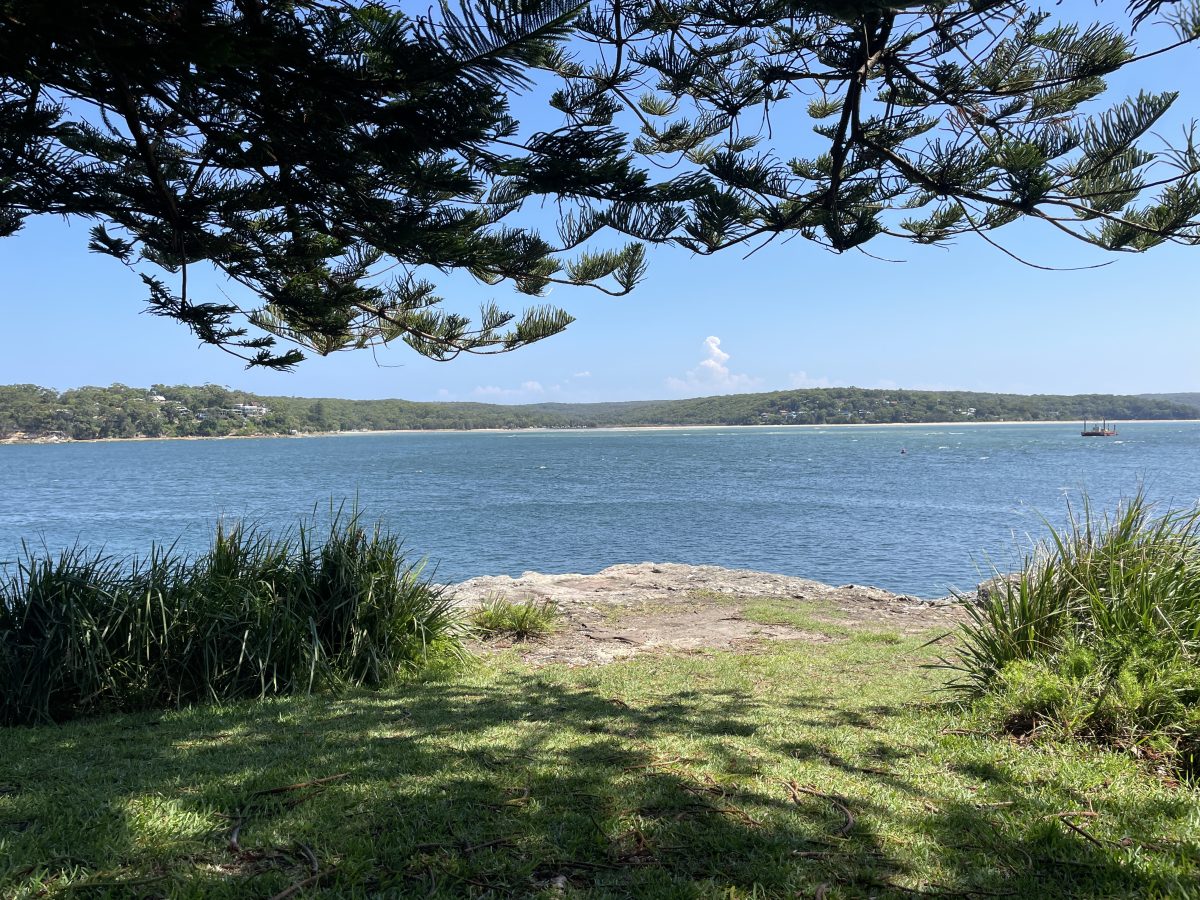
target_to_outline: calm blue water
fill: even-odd
[[[666,561],[754,568],[841,583],[873,584],[920,596],[942,596],[950,586],[973,586],[988,557],[1002,565],[1042,529],[1042,517],[1061,522],[1067,501],[1086,489],[1097,507],[1109,508],[1143,484],[1152,498],[1190,507],[1200,499],[1200,423],[1130,423],[1116,439],[1081,439],[1078,425],[1049,425],[791,429],[736,428],[684,430],[360,435],[319,438],[0,446],[0,561],[14,559],[23,539],[55,550],[78,541],[125,554],[177,539],[187,550],[205,547],[217,516],[243,516],[273,527],[290,525],[315,505],[357,496],[362,508],[403,537],[415,555],[429,555],[441,580],[454,581],[481,574],[592,571],[617,562]]]

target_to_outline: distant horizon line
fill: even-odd
[[[1130,393],[1096,391],[1068,393],[1046,392],[1026,392],[954,388],[933,389],[896,387],[861,387],[854,385],[797,387],[758,391],[747,391],[679,397],[661,397],[618,400],[526,400],[515,402],[475,399],[466,400],[454,399],[415,400],[397,396],[383,397],[358,397],[269,393],[214,382],[169,384],[159,381],[158,386],[165,388],[194,388],[212,387],[262,398],[275,397],[302,400],[335,400],[353,402],[399,402],[436,405],[465,405],[507,407],[536,406],[579,406],[609,404],[667,403],[742,397],[756,397],[774,394],[787,394],[852,390],[879,394],[892,393],[915,394],[956,394],[1019,397],[1060,397],[1064,398],[1103,397],[1159,398],[1169,401],[1174,397],[1191,396],[1200,397],[1200,390],[1151,391]],[[118,387],[148,392],[156,385],[138,386],[115,381],[107,385],[87,384],[63,388],[41,385],[31,382],[13,382],[0,385],[0,389],[27,386],[53,390],[60,394],[85,389],[107,390]]]

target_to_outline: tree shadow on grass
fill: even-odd
[[[501,675],[489,682],[416,683],[394,691],[279,701],[163,716],[133,716],[9,734],[25,756],[0,762],[0,895],[54,894],[69,883],[72,896],[274,897],[291,889],[331,896],[547,896],[644,897],[775,896],[1101,896],[1151,894],[1165,882],[1046,816],[1072,797],[1068,785],[1027,783],[979,754],[962,753],[956,778],[985,792],[986,798],[935,791],[919,777],[922,749],[887,741],[888,718],[905,715],[899,707],[834,710],[813,720],[814,705],[790,698],[769,709],[748,693],[681,691],[636,704],[601,691],[522,674]],[[801,737],[782,741],[761,737],[775,715],[787,715]],[[1125,805],[1121,812],[1132,821],[1165,812]],[[921,881],[932,854],[942,881]]]
[[[776,894],[817,891],[821,854],[838,819],[826,807],[789,802],[783,785],[756,782],[757,763],[724,742],[750,739],[759,727],[742,697],[682,693],[636,706],[598,692],[514,676],[483,686],[453,683],[415,684],[401,691],[189,711],[174,717],[133,716],[25,731],[27,759],[0,778],[14,787],[0,820],[0,893],[54,892],[68,883],[91,896],[154,896],[271,897],[299,883],[329,895],[458,896],[561,895],[699,897],[730,890]],[[857,841],[873,848],[871,833],[861,829]],[[881,872],[892,864],[871,848]]]
[[[877,741],[867,734],[851,754],[816,739],[781,742],[778,749],[794,758],[822,762],[860,787],[842,794],[845,804],[875,818],[879,833],[912,835],[911,858],[935,852],[942,875],[915,886],[884,882],[885,893],[965,897],[1200,897],[1200,841],[1160,838],[1159,831],[1179,831],[1195,814],[1195,793],[1184,789],[1165,801],[1160,790],[1111,795],[1107,779],[1088,779],[1083,772],[1061,769],[1054,753],[1025,747],[1019,753],[1030,754],[1032,773],[997,760],[998,748],[1009,746],[1003,738],[987,742],[935,735],[933,740],[958,745],[950,753]],[[847,871],[841,882],[863,884],[859,874]],[[869,798],[892,797],[882,804]],[[1153,776],[1142,774],[1150,788]]]

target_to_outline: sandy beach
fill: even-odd
[[[79,439],[64,437],[37,437],[13,436],[0,438],[0,445],[57,444],[80,443],[90,444],[153,441],[205,441],[355,437],[359,436],[415,434],[463,434],[595,432],[621,433],[716,430],[792,430],[871,429],[967,427],[971,428],[1020,425],[1079,426],[1079,420],[998,420],[994,421],[946,421],[887,423],[799,424],[712,425],[636,425],[614,426],[445,429],[393,429],[303,432],[296,434],[264,434],[209,436],[179,436]],[[1119,425],[1196,423],[1199,419],[1135,419],[1112,423]]]

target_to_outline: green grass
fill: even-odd
[[[501,596],[487,598],[470,616],[471,629],[482,639],[487,640],[504,637],[519,641],[524,641],[548,635],[557,627],[559,612],[553,601],[529,599],[522,601],[513,601]]]
[[[797,629],[830,635],[842,635],[849,634],[851,630],[837,623],[840,616],[837,610],[814,601],[766,598],[752,600],[743,609],[743,615],[746,619],[764,624],[786,625]]]
[[[840,611],[828,605],[815,601],[788,599],[761,598],[752,601],[745,606],[742,613],[746,619],[763,624],[784,625],[804,631],[859,643],[899,644],[903,641],[901,635],[894,630],[842,624],[838,621],[844,618]]]
[[[908,637],[895,644],[847,641],[778,643],[744,654],[708,652],[640,657],[602,667],[528,669],[508,652],[463,672],[373,692],[305,696],[0,731],[0,897],[269,897],[306,882],[306,896],[747,898],[939,896],[1098,897],[1195,897],[1200,853],[1200,793],[1159,777],[1127,755],[1072,741],[1027,744],[986,733],[979,713],[930,704],[947,673],[927,667],[936,651]]]

